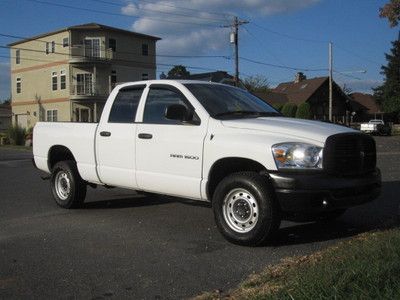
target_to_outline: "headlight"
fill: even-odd
[[[272,146],[272,152],[278,169],[322,169],[322,158],[323,148],[314,145],[303,143],[284,143],[280,144],[276,144]]]

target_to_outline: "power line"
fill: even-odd
[[[261,45],[265,46],[264,42],[257,37],[257,36],[252,33],[244,26],[243,29],[251,36]],[[280,63],[283,65],[285,64],[273,53],[268,50],[268,47],[266,47],[262,49],[270,54],[270,55]]]
[[[27,58],[22,58],[25,60],[40,62],[52,62],[54,61],[46,60],[37,59]],[[14,56],[0,55],[1,58],[13,59],[17,58]]]
[[[208,68],[198,66],[194,66],[186,65],[187,68],[199,70],[212,71],[218,71],[218,69]],[[78,57],[83,58],[87,58],[87,56],[81,55],[77,55],[71,56],[69,53],[51,52],[51,54],[56,54],[66,56],[69,58]],[[138,61],[125,59],[113,59],[113,61],[123,63],[143,63],[142,61]],[[22,48],[18,47],[18,48],[14,47],[11,49],[16,49],[33,52],[38,53],[43,53],[43,51],[41,50]],[[155,65],[173,67],[177,64],[158,63],[155,63]],[[0,48],[9,49],[10,49],[10,46],[0,45]],[[20,59],[22,60],[25,58],[21,56]],[[13,58],[10,55],[9,58]],[[53,62],[51,61],[45,61],[48,62]],[[98,59],[101,61],[101,58]]]
[[[347,77],[358,80],[362,80],[361,78],[348,74],[344,73],[339,71],[333,70],[334,73]]]
[[[380,63],[379,63],[364,56],[360,55],[357,53],[346,49],[340,46],[336,45],[337,48],[354,56],[359,58],[359,59],[363,60],[376,64],[380,66],[382,64]]]
[[[290,39],[315,43],[329,43],[329,41],[325,40],[310,39],[306,38],[298,37],[279,32],[270,29],[259,25],[255,23],[250,23],[257,27],[271,33]],[[363,60],[379,65],[381,65],[382,64],[378,62],[370,59],[355,52],[346,49],[342,47],[337,45],[337,43],[334,44],[337,48]]]
[[[265,27],[261,26],[256,23],[250,23],[253,25],[261,29],[270,33],[284,37],[290,39],[296,40],[309,42],[316,43],[327,43],[330,42],[326,40],[322,40],[303,38],[294,36],[279,32],[275,31]]]
[[[310,72],[314,72],[327,71],[327,68],[323,68],[315,69],[307,68],[291,67],[283,65],[278,65],[265,62],[258,61],[251,59],[243,57],[241,57],[239,58],[245,61],[261,65],[263,65],[277,68],[286,69],[298,71]]]
[[[189,59],[196,58],[218,58],[231,59],[231,57],[226,55],[178,55],[158,54],[154,55],[150,54],[147,56],[154,57],[177,58],[185,58]],[[0,33],[0,36],[11,38],[15,38],[22,39],[22,40],[29,39],[28,37],[19,36],[6,34],[4,33]],[[139,54],[135,52],[123,51],[115,51],[115,53],[124,54],[131,54],[136,55]],[[42,40],[38,39],[35,39],[31,41],[35,41],[43,43],[49,43],[49,41]],[[99,46],[100,49],[105,50],[110,49],[103,46]],[[64,44],[55,42],[54,45],[64,46]],[[18,49],[16,47],[12,46],[9,48],[16,49]]]
[[[138,5],[137,9],[143,11],[153,12],[170,15],[179,16],[185,17],[198,19],[209,20],[216,22],[216,21],[221,22],[221,21],[225,23],[226,19],[220,19],[207,17],[197,16],[179,13],[164,11],[157,10],[148,8],[143,8]],[[113,6],[120,7],[118,8],[122,8],[125,7],[120,5],[120,4],[103,0],[89,0],[91,1],[99,3],[107,4]]]
[[[185,10],[192,11],[210,13],[208,14],[218,15],[226,17],[233,17],[233,15],[229,14],[222,13],[213,11],[205,11],[192,8],[183,7],[181,6],[177,6],[160,2],[156,2],[147,0],[138,0],[138,2],[142,2],[154,4],[161,5],[166,7],[170,7]]]
[[[111,16],[116,16],[128,18],[132,18],[139,19],[139,18],[146,19],[154,20],[162,22],[171,23],[184,24],[188,25],[201,26],[214,27],[218,27],[220,26],[204,23],[198,23],[179,21],[175,21],[168,19],[162,19],[145,16],[141,17],[135,16],[131,16],[120,13],[114,13],[106,11],[99,10],[86,8],[82,7],[73,6],[59,3],[55,3],[46,1],[38,0],[24,0],[27,1],[45,5],[66,8],[70,9],[96,13]]]

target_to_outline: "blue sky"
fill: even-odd
[[[386,20],[378,18],[378,9],[388,1],[371,0],[202,0],[76,0],[0,0],[0,34],[23,36],[27,37],[73,25],[94,22],[158,36],[164,39],[158,43],[157,54],[164,55],[225,56],[225,57],[182,58],[158,57],[157,62],[161,64],[178,64],[215,70],[225,70],[233,74],[234,67],[232,58],[233,50],[229,42],[229,30],[220,26],[229,24],[232,16],[236,15],[250,23],[240,28],[240,57],[283,67],[276,67],[252,63],[241,59],[240,64],[241,76],[264,75],[273,86],[281,82],[293,80],[296,71],[289,68],[312,69],[324,69],[320,71],[304,71],[308,78],[327,75],[328,59],[328,41],[333,41],[334,69],[341,73],[334,73],[334,80],[341,85],[345,84],[355,91],[371,92],[370,87],[381,84],[380,66],[385,63],[384,53],[391,48],[390,42],[398,37],[398,28],[390,29]],[[0,48],[0,100],[9,96],[9,50]],[[17,40],[0,36],[0,45],[5,45]],[[158,74],[162,71],[167,72],[170,66],[158,65]],[[49,3],[71,6],[78,9],[50,5]],[[189,67],[192,73],[203,72]],[[351,72],[365,69],[366,73]]]

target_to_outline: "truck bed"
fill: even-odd
[[[77,163],[77,166],[80,174],[83,179],[92,182],[99,182],[96,170],[95,151],[95,136],[98,123],[85,123],[63,122],[40,122],[35,125],[33,136],[33,150],[35,163],[39,169],[50,173],[47,160],[50,148],[56,146],[64,146],[71,150]]]

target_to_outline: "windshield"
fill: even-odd
[[[219,85],[195,83],[187,83],[189,84],[184,84],[203,106],[212,117],[220,119],[235,118],[241,118],[246,117],[246,118],[266,116],[280,116],[280,113],[264,101],[244,90],[234,87],[223,85]]]

